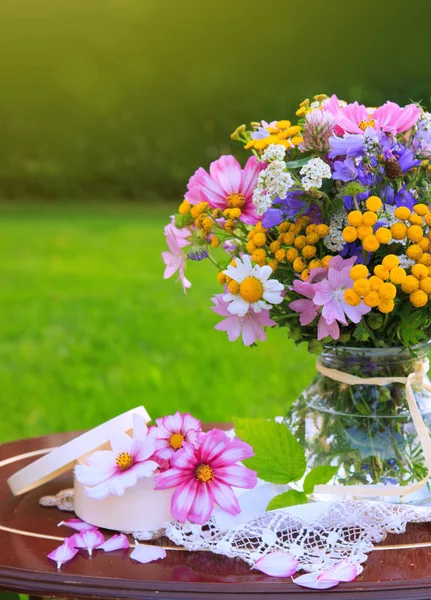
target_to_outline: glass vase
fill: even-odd
[[[338,466],[338,472],[330,483],[347,485],[368,484],[391,484],[408,485],[421,480],[426,474],[422,449],[408,408],[405,385],[401,383],[391,383],[383,386],[371,385],[351,385],[335,381],[318,372],[313,382],[294,403],[285,419],[285,423],[304,447],[307,455],[307,469],[322,465]],[[415,370],[416,363],[426,358],[431,346],[430,341],[412,349],[398,348],[380,348],[326,347],[320,357],[321,363],[326,367],[360,377],[406,377]],[[431,428],[431,393],[419,385],[412,388],[426,427]],[[427,484],[421,491],[407,496],[380,497],[379,500],[431,505],[431,489]]]

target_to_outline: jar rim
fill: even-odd
[[[376,357],[380,356],[391,357],[399,357],[412,358],[418,354],[423,354],[431,351],[431,338],[419,344],[409,347],[402,346],[390,347],[358,347],[346,345],[339,345],[335,346],[331,345],[324,345],[322,353],[322,356],[333,356],[352,355],[360,356],[364,355]]]

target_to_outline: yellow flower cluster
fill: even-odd
[[[308,216],[300,216],[295,223],[284,222],[280,224],[278,238],[270,240],[266,234],[268,232],[258,223],[254,229],[249,232],[246,249],[255,263],[261,266],[268,263],[274,270],[283,262],[291,265],[294,272],[300,274],[303,281],[307,278],[311,269],[319,267],[326,266],[331,256],[325,257],[321,260],[317,257],[317,243],[329,233],[328,225],[322,224],[310,224]]]
[[[241,216],[242,212],[239,207],[227,208],[225,210],[217,209],[209,209],[208,202],[201,202],[192,206],[186,199],[180,205],[178,209],[179,215],[190,215],[194,221],[195,227],[202,230],[203,237],[210,235],[215,225],[229,233],[233,232],[237,226],[236,222]],[[220,239],[216,234],[211,234],[211,241],[212,246],[216,248],[220,245]],[[226,220],[221,224],[216,223],[216,220],[220,218],[224,216]]]
[[[377,307],[381,313],[391,313],[395,306],[394,300],[397,293],[397,289],[394,283],[386,280],[378,268],[374,269],[374,274],[370,278],[368,269],[365,265],[359,264],[352,267],[350,275],[354,281],[353,288],[345,290],[344,294],[344,298],[347,303],[352,306],[358,306],[362,299],[366,305],[372,308]],[[384,260],[385,263],[384,268],[389,273],[389,267],[397,272],[395,279],[402,278],[402,271],[406,277],[404,269],[399,268],[399,259],[394,255],[387,255]]]
[[[308,113],[312,111],[313,109],[321,106],[322,101],[329,97],[325,94],[318,94],[313,97],[314,102],[310,104],[310,100],[307,98],[302,102],[300,103],[299,108],[296,112],[296,116],[300,117],[304,117]]]
[[[353,288],[345,290],[344,297],[349,305],[356,306],[363,300],[366,305],[372,308],[377,307],[383,313],[391,313],[395,307],[395,300],[398,290],[397,285],[405,293],[409,295],[409,299],[412,305],[418,308],[425,306],[428,302],[431,292],[431,269],[423,264],[416,263],[411,269],[412,274],[408,275],[405,269],[399,266],[399,257],[393,254],[389,254],[383,258],[382,263],[374,267],[374,274],[369,278],[369,269],[364,265],[360,264],[353,266],[350,272],[350,276],[354,281]]]
[[[380,227],[374,232],[373,228],[378,219],[377,213],[382,208],[382,202],[380,198],[376,196],[372,196],[367,199],[366,203],[367,211],[363,213],[359,210],[354,210],[349,213],[347,219],[349,224],[344,228],[342,233],[343,237],[346,242],[353,242],[359,239],[362,243],[362,247],[368,252],[374,252],[379,249],[381,244],[388,244],[392,239],[393,235],[390,229],[386,227]]]
[[[266,149],[269,145],[274,144],[282,145],[288,149],[299,145],[303,140],[302,135],[300,135],[301,129],[300,125],[293,125],[292,127],[290,120],[282,120],[276,122],[275,126],[270,126],[266,127],[269,134],[267,137],[258,139],[250,139],[244,147],[247,149],[252,149],[262,151]],[[252,123],[252,125],[257,127],[261,126],[260,123]]]

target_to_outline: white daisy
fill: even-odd
[[[233,280],[229,284],[229,292],[223,296],[223,300],[230,303],[227,310],[232,314],[243,318],[251,308],[257,313],[270,309],[272,304],[280,304],[283,300],[281,293],[285,287],[278,281],[274,279],[268,280],[273,270],[270,266],[266,265],[261,267],[258,265],[252,266],[250,256],[244,255],[242,259],[236,258],[236,266],[229,265],[224,273]]]

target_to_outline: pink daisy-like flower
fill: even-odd
[[[183,451],[174,454],[171,459],[172,468],[156,476],[156,490],[177,487],[172,497],[171,510],[173,518],[183,523],[187,520],[199,524],[203,524],[209,519],[215,503],[223,510],[233,515],[239,514],[241,509],[232,487],[249,488],[255,487],[257,480],[257,473],[237,463],[253,455],[253,451],[250,445],[237,438],[232,440],[222,431],[214,429],[202,436],[200,444],[197,449],[190,445],[184,445]]]
[[[347,326],[347,317],[354,323],[359,323],[363,315],[368,313],[371,309],[365,305],[363,301],[357,306],[349,306],[344,299],[344,293],[345,289],[352,287],[353,282],[350,276],[350,270],[356,260],[356,256],[345,260],[340,256],[335,256],[330,260],[328,270],[322,268],[312,269],[309,278],[304,282],[298,279],[293,282],[292,290],[305,297],[289,303],[289,307],[296,312],[300,312],[300,322],[303,327],[309,324],[320,314],[318,325],[318,334],[317,339],[321,340],[327,337],[337,340],[340,335],[339,323]]]
[[[351,103],[344,107],[340,106],[338,99],[334,94],[329,101],[323,106],[323,110],[333,114],[336,120],[335,133],[340,134],[346,133],[361,134],[369,127],[394,135],[408,130],[415,125],[419,118],[421,113],[420,109],[413,103],[402,108],[397,104],[389,101],[380,107],[372,111],[357,102]]]
[[[191,243],[187,238],[191,235],[191,231],[187,227],[179,230],[172,222],[165,227],[164,231],[169,251],[162,252],[162,257],[166,266],[164,274],[164,279],[170,278],[173,275],[178,271],[178,279],[180,279],[185,293],[187,288],[192,287],[190,282],[185,276],[185,267],[186,261],[183,248]]]
[[[188,185],[188,190],[184,197],[193,205],[203,201],[207,202],[212,209],[240,208],[242,212],[240,220],[248,224],[256,224],[260,219],[256,212],[252,199],[253,190],[255,189],[260,171],[264,169],[266,165],[260,162],[253,156],[249,158],[243,170],[238,162],[232,155],[225,155],[210,164],[209,173],[202,168],[198,169],[190,179]]]
[[[122,496],[127,488],[134,486],[140,478],[150,477],[158,467],[157,463],[150,459],[155,449],[155,441],[152,435],[148,435],[148,429],[144,419],[138,415],[133,416],[133,438],[125,433],[117,435],[110,440],[112,451],[98,451],[88,456],[85,465],[76,465],[75,472],[78,481],[85,486],[85,493],[90,497],[96,499],[102,499],[110,495]]]
[[[322,280],[314,285],[315,293],[313,300],[314,304],[322,307],[322,315],[327,324],[330,325],[337,322],[347,326],[347,317],[354,323],[359,323],[362,318],[362,316],[370,312],[371,308],[365,305],[363,301],[357,306],[352,306],[347,303],[344,298],[344,291],[353,286],[353,281],[350,276],[350,272],[352,264],[352,259],[343,260],[341,257],[334,257],[329,263],[328,273],[327,278]],[[353,257],[353,262],[355,261],[355,257]]]
[[[152,433],[155,439],[155,451],[154,456],[156,459],[169,461],[174,453],[183,448],[184,443],[190,444],[196,448],[198,444],[198,439],[202,429],[201,422],[188,413],[182,414],[178,411],[175,414],[156,419],[157,427],[154,428]]]
[[[269,310],[263,310],[257,314],[252,308],[242,317],[233,314],[227,309],[230,303],[223,300],[225,293],[214,295],[212,299],[215,305],[210,308],[217,314],[226,318],[214,326],[216,330],[227,332],[229,341],[233,342],[241,336],[245,346],[249,346],[258,340],[265,341],[266,337],[265,327],[275,326],[277,323],[271,319]],[[227,287],[224,293],[228,292]]]

